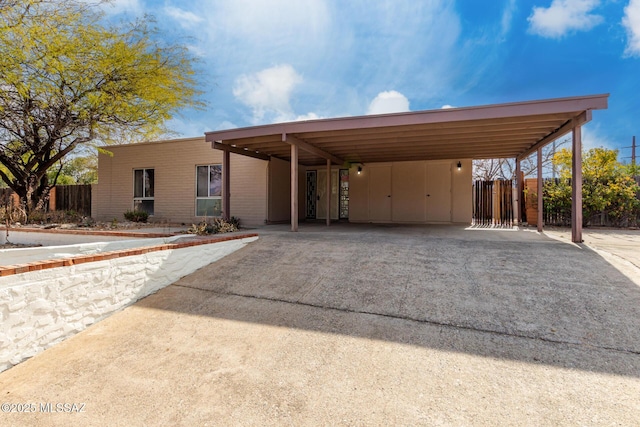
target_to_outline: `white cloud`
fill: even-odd
[[[516,0],[509,0],[506,5],[503,11],[501,22],[500,41],[504,41],[505,38],[510,31],[512,25],[513,17],[517,7]]]
[[[238,126],[234,123],[227,120],[226,120],[224,121],[223,121],[217,126],[215,130],[225,130],[238,128]]]
[[[625,55],[630,56],[640,56],[640,0],[630,0],[624,10],[625,14],[622,20],[622,23],[626,30],[628,39],[625,51]]]
[[[209,25],[205,28],[215,40],[228,37],[244,41],[250,44],[265,46],[279,45],[284,42],[302,47],[308,45],[318,38],[324,38],[329,21],[329,13],[324,0],[234,0],[232,1],[214,2],[203,11],[215,25]]]
[[[204,132],[211,130],[207,123],[205,123],[199,120],[194,120],[187,117],[174,117],[165,123],[168,130],[175,133],[175,135],[169,135],[173,138],[178,137],[192,137],[204,135]]]
[[[534,7],[531,15],[528,19],[530,25],[529,30],[531,33],[550,38],[559,38],[572,31],[587,31],[604,21],[602,16],[590,13],[600,5],[600,0],[553,0],[551,4],[548,8],[542,7]]]
[[[163,11],[169,16],[176,20],[184,28],[190,28],[199,23],[203,22],[205,20],[203,18],[191,12],[183,10],[179,8],[171,6],[166,6]]]
[[[144,0],[151,12],[159,15],[159,23],[169,27],[178,27],[180,11],[187,11],[204,21],[182,30],[189,38],[189,49],[205,63],[210,92],[218,105],[225,105],[225,112],[213,114],[212,126],[231,117],[239,126],[286,120],[296,120],[298,116],[305,117],[307,112],[317,112],[325,117],[361,115],[380,88],[393,88],[427,104],[436,99],[442,99],[465,69],[459,62],[468,55],[461,51],[460,40],[462,28],[455,4],[449,0],[431,0],[423,2],[388,0],[348,0],[249,0],[180,2],[176,0],[162,0],[154,12],[148,0]],[[251,82],[246,78],[277,64],[290,64],[304,79],[304,84],[296,85],[287,107],[271,108],[246,92]],[[514,0],[507,0],[504,21],[505,29],[511,25],[512,17],[510,10]],[[243,117],[236,117],[238,111],[247,111],[245,105],[253,109]]]
[[[207,55],[207,51],[200,45],[192,44],[187,44],[189,45],[185,45],[190,52],[194,55],[201,58],[206,56]]]
[[[142,15],[143,11],[143,8],[139,0],[113,0],[110,2],[104,3],[102,7],[105,12],[110,15],[115,15],[123,13],[130,13],[136,15]]]
[[[440,108],[443,109],[448,109],[455,108],[457,107],[447,104],[444,105]]]
[[[396,91],[392,90],[393,91],[387,91],[381,92],[373,99],[369,105],[367,112],[368,115],[389,113],[404,112],[409,111],[409,101],[404,95]]]
[[[233,94],[238,100],[252,109],[252,124],[258,124],[268,122],[279,122],[291,120],[295,117],[290,104],[291,95],[295,87],[301,83],[303,79],[290,64],[284,64],[265,69],[255,73],[242,75],[236,79],[233,89]]]
[[[601,147],[609,149],[615,149],[615,144],[611,140],[602,134],[599,126],[594,126],[590,123],[582,127],[582,142],[583,150],[586,151],[590,149],[595,148]],[[570,139],[571,134],[567,135]]]
[[[309,113],[301,115],[299,115],[293,120],[298,121],[300,121],[315,120],[323,118],[317,115],[317,114],[313,112],[309,112]]]

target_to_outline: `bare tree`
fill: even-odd
[[[488,181],[502,179],[508,180],[515,179],[516,172],[515,159],[482,159],[473,161],[473,180],[483,180]],[[542,159],[543,173],[550,172],[553,174],[553,156],[559,148],[568,143],[569,138],[565,138],[548,145],[542,149]],[[521,161],[521,170],[525,176],[533,176],[537,174],[537,154],[534,153]]]

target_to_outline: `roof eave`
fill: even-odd
[[[205,138],[207,142],[225,141],[269,135],[292,134],[307,132],[338,131],[342,130],[400,126],[420,124],[441,123],[474,120],[488,120],[503,117],[513,117],[531,115],[573,112],[578,114],[584,111],[607,108],[609,94],[593,95],[551,99],[479,106],[375,115],[347,117],[280,123],[219,131],[205,132]]]

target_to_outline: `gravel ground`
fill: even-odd
[[[453,226],[323,226],[303,224],[299,233],[288,233],[285,226],[263,228],[258,242],[204,268],[22,364],[0,374],[0,401],[11,403],[84,403],[83,413],[0,414],[0,424],[19,425],[400,425],[640,425],[640,270],[623,255],[640,252],[635,239],[608,238],[609,251],[567,242],[561,231],[542,235],[530,231],[468,230]]]

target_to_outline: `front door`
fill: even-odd
[[[316,219],[326,219],[327,215],[326,198],[326,182],[327,176],[326,169],[321,169],[317,171],[317,202],[316,204],[317,210]],[[331,187],[330,218],[337,220],[339,217],[339,212],[338,195],[339,191],[338,180],[338,170],[331,170]]]

